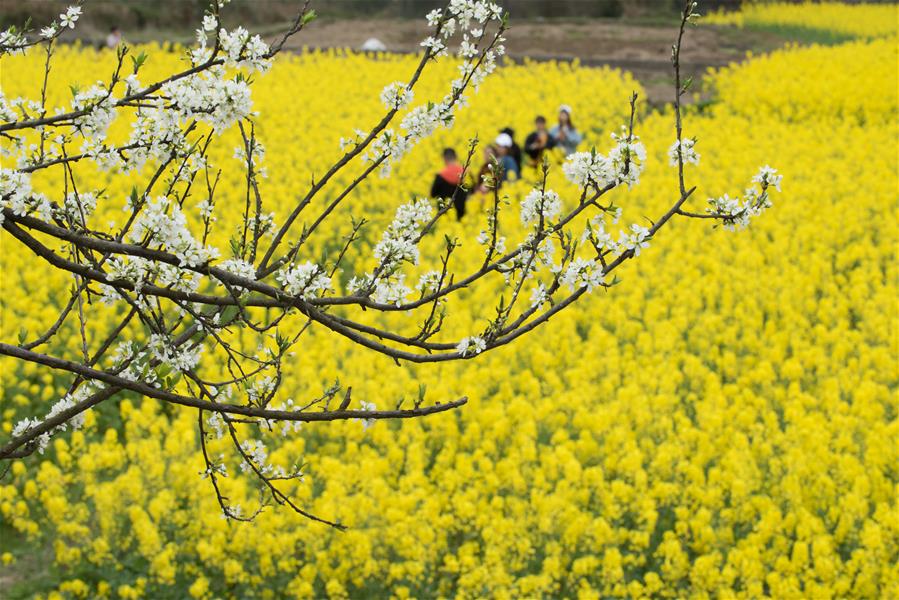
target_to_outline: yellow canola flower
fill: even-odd
[[[470,395],[471,403],[458,413],[403,423],[308,425],[273,444],[272,460],[307,463],[307,480],[283,485],[302,507],[350,526],[345,534],[313,524],[281,507],[269,507],[250,525],[224,521],[202,468],[194,413],[127,396],[94,410],[81,434],[61,437],[46,454],[15,465],[0,485],[0,520],[29,542],[51,541],[59,567],[98,575],[57,584],[59,595],[138,597],[648,597],[899,597],[899,415],[896,324],[899,289],[896,139],[895,42],[885,39],[830,48],[788,49],[714,74],[720,101],[710,110],[686,115],[686,135],[698,137],[702,163],[687,174],[699,187],[690,207],[701,211],[705,198],[738,193],[767,161],[788,175],[774,207],[749,230],[734,236],[696,222],[676,222],[621,272],[622,284],[586,299],[529,338],[468,362],[402,367],[318,329],[305,336],[285,375],[283,393],[297,399],[317,396],[338,375],[356,397],[387,405],[416,398],[421,384],[432,401]],[[626,73],[544,62],[499,69],[452,127],[414,150],[387,179],[368,180],[327,231],[313,239],[313,254],[331,247],[352,214],[373,220],[367,244],[347,257],[346,276],[371,265],[370,247],[398,204],[427,191],[444,145],[462,150],[472,134],[489,141],[502,126],[512,125],[520,143],[537,111],[550,117],[564,101],[590,144],[603,151],[627,114],[627,97],[636,84]],[[409,77],[415,57],[370,57],[330,50],[282,58],[256,85],[254,99],[269,174],[261,190],[282,217],[302,186],[338,156],[338,139],[379,118],[378,92],[387,83]],[[13,340],[23,326],[33,335],[52,323],[71,283],[3,236],[0,339]],[[665,154],[673,139],[671,110],[649,113],[642,106],[636,129],[650,151],[641,186],[613,194],[629,222],[658,214],[674,200],[676,177]],[[3,408],[19,419],[63,394],[70,379],[4,359]],[[245,183],[232,155],[239,139],[232,130],[215,143],[209,161],[222,167],[219,237],[224,240],[240,219]],[[112,65],[111,53],[63,46],[48,89],[52,103],[65,102],[68,79],[91,84],[99,65]],[[436,257],[444,234],[460,237],[459,271],[483,261],[483,249],[475,241],[484,221],[475,196],[469,220],[445,223],[422,246],[422,257]],[[448,334],[468,335],[482,328],[495,307],[483,304],[500,286],[490,283],[453,301]],[[35,52],[2,60],[6,97],[35,93],[43,56]],[[131,181],[78,167],[86,187],[107,190],[104,218],[118,219]],[[252,508],[258,497],[251,481],[233,468],[222,484],[230,501]],[[426,76],[415,98],[440,97],[456,66],[447,60]],[[508,186],[508,235],[521,235],[516,209],[535,177],[526,171],[523,181]],[[178,57],[152,47],[143,80],[150,81],[178,65]],[[78,329],[70,328],[46,352],[79,357]],[[88,327],[95,340],[114,327],[115,313],[97,308]],[[405,314],[373,322],[409,327]],[[550,184],[572,197],[556,168]],[[255,349],[253,332],[235,332],[236,339]],[[114,135],[127,136],[128,122],[114,123]],[[39,183],[50,194],[59,183],[49,178]],[[18,566],[21,549],[1,558]],[[849,72],[855,84],[836,85]],[[352,181],[349,171],[334,186]]]

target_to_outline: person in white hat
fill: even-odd
[[[575,152],[582,139],[582,135],[577,130],[573,124],[571,117],[572,110],[570,106],[564,104],[559,107],[559,123],[550,129],[550,134],[554,141],[562,150],[566,157]]]
[[[500,133],[495,140],[495,145],[497,148],[497,159],[501,166],[503,172],[500,176],[500,181],[519,179],[521,177],[520,168],[517,163],[511,155],[511,151],[513,144],[513,139],[508,133]]]

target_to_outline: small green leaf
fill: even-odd
[[[146,61],[148,57],[146,53],[142,51],[139,55],[135,56],[131,56],[132,63],[133,67],[133,72],[137,73],[139,69],[143,66]]]

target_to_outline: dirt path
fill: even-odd
[[[528,57],[539,60],[570,60],[578,58],[582,64],[593,66],[607,65],[631,71],[646,89],[650,103],[661,104],[669,101],[672,93],[670,55],[672,42],[676,39],[677,29],[675,25],[647,25],[622,21],[589,20],[580,22],[526,22],[515,24],[508,31],[506,46],[509,57],[516,60]],[[347,47],[359,49],[368,38],[378,38],[390,52],[415,52],[419,50],[418,43],[428,34],[424,22],[392,19],[369,19],[365,20],[323,20],[310,27],[287,47],[297,50],[304,46],[315,48]],[[709,67],[719,67],[742,59],[748,50],[754,53],[766,52],[784,45],[786,40],[773,34],[714,27],[698,27],[686,38],[682,54],[683,71],[698,81]]]

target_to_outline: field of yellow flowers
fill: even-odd
[[[813,3],[809,0],[801,2],[746,2],[740,11],[718,12],[709,15],[704,22],[712,24],[797,32],[803,30],[810,32],[817,32],[833,39],[846,38],[863,38],[868,39],[883,36],[895,35],[897,26],[897,6],[893,3],[869,4],[849,4],[825,1]]]
[[[350,526],[346,533],[312,523],[286,510],[266,509],[252,525],[224,521],[202,472],[194,413],[127,396],[90,413],[84,430],[56,438],[46,454],[15,464],[0,484],[0,579],[13,593],[78,598],[540,597],[899,598],[899,314],[897,126],[897,37],[872,16],[856,41],[833,47],[788,48],[711,74],[716,102],[687,112],[685,135],[698,137],[703,163],[688,173],[699,186],[692,208],[701,211],[704,198],[740,192],[750,174],[767,161],[785,174],[783,190],[770,210],[747,231],[733,235],[695,220],[674,223],[621,272],[622,284],[588,297],[527,339],[475,360],[438,365],[397,365],[317,330],[306,340],[284,385],[295,396],[315,395],[337,376],[359,394],[387,405],[426,386],[429,399],[472,398],[463,410],[412,422],[308,424],[276,450],[307,462],[307,480],[288,486],[304,507]],[[279,59],[253,89],[261,139],[267,148],[264,194],[291,203],[298,186],[338,157],[338,139],[379,118],[378,93],[385,84],[409,76],[416,58],[313,52]],[[470,135],[491,139],[506,124],[525,134],[536,111],[550,115],[564,101],[591,145],[603,150],[626,117],[629,93],[640,86],[625,72],[544,62],[506,67],[489,79],[453,128],[420,145],[385,179],[370,179],[345,209],[344,217],[367,215],[377,228],[389,222],[395,205],[427,191],[444,145],[463,150]],[[72,280],[51,271],[11,240],[1,237],[0,339],[13,341],[22,327],[34,333],[50,323]],[[641,104],[636,129],[650,151],[641,186],[614,194],[632,222],[669,206],[676,195],[676,174],[665,157],[673,136],[671,110],[650,112]],[[1,405],[4,438],[16,420],[62,395],[68,379],[4,359]],[[113,66],[113,54],[70,46],[60,51],[48,94],[62,103],[71,80],[89,84]],[[4,58],[2,85],[7,97],[36,94],[43,55]],[[482,261],[478,218],[446,223],[422,249],[437,252],[444,234],[460,238],[463,266]],[[221,219],[241,217],[243,175],[225,168],[220,189],[233,191],[234,205]],[[437,95],[456,67],[448,60],[435,65],[419,89]],[[147,80],[175,68],[178,56],[150,47]],[[214,147],[212,162],[227,167],[239,138],[231,131]],[[450,307],[473,324],[486,310],[471,294]],[[124,178],[96,174],[94,185],[122,198],[131,190]],[[830,27],[832,7],[803,8],[799,18]],[[231,477],[231,497],[253,503],[251,487],[239,477]],[[527,191],[535,173],[504,189],[514,205]],[[316,242],[326,252],[345,231],[329,231]],[[568,190],[558,169],[551,174],[553,188]],[[79,344],[75,330],[57,343]]]

